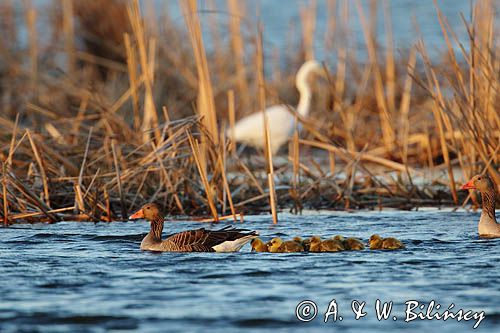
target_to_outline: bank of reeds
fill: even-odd
[[[327,58],[328,80],[315,84],[316,96],[313,111],[306,120],[296,115],[304,130],[292,133],[289,146],[273,157],[269,149],[237,155],[235,146],[227,140],[225,130],[241,117],[273,103],[297,104],[298,95],[294,88],[294,73],[304,60],[314,57],[313,42],[317,7],[314,1],[301,9],[301,23],[292,26],[293,35],[286,50],[268,50],[261,40],[266,31],[240,1],[227,0],[227,6],[208,13],[200,11],[195,0],[180,1],[184,20],[176,20],[167,14],[158,15],[151,1],[84,1],[60,0],[42,9],[29,3],[3,2],[0,6],[1,23],[0,62],[0,159],[2,163],[0,213],[5,224],[20,221],[119,220],[148,200],[160,203],[171,214],[212,216],[204,222],[230,217],[239,222],[248,213],[272,212],[276,222],[276,209],[348,209],[393,207],[407,209],[421,206],[462,204],[467,194],[457,192],[457,184],[475,173],[486,171],[500,184],[499,169],[500,146],[499,85],[500,53],[493,1],[478,1],[470,18],[462,17],[470,39],[459,40],[436,5],[436,16],[442,27],[444,39],[441,59],[430,58],[425,43],[419,38],[403,52],[394,50],[387,4],[383,3],[386,39],[382,48],[376,34],[376,1],[367,9],[358,2],[328,1],[328,27],[324,36]],[[367,57],[361,57],[350,46],[349,11],[357,11],[363,31]],[[264,58],[272,65],[264,77]]]

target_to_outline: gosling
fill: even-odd
[[[369,245],[370,249],[375,250],[379,249],[386,250],[392,250],[401,249],[405,248],[404,244],[399,240],[395,238],[390,237],[386,238],[382,238],[379,234],[375,234],[370,237],[369,241]]]
[[[310,252],[335,252],[342,251],[345,249],[343,245],[340,241],[332,239],[328,239],[324,241],[323,242],[319,236],[313,236],[311,239],[310,248]]]
[[[299,236],[297,236],[292,239],[292,240],[302,245],[305,251],[309,251],[310,245],[310,239],[303,239]]]
[[[365,248],[363,243],[358,239],[357,238],[349,237],[343,241],[343,244],[346,250],[355,251],[359,251],[364,249]]]
[[[310,238],[310,241],[309,252],[321,252],[321,238],[318,236],[314,236]]]
[[[259,252],[269,252],[268,247],[260,238],[255,238],[250,242],[251,248],[252,246],[252,251]]]
[[[283,241],[281,238],[278,237],[274,238],[270,241],[270,246],[268,246],[268,248],[269,252],[278,253],[304,252],[304,249],[302,245],[297,242],[293,241]]]
[[[358,239],[352,237],[346,238],[345,238],[341,235],[337,235],[333,237],[333,240],[335,240],[339,242],[344,246],[345,250],[356,251],[363,250],[364,246],[362,242]]]

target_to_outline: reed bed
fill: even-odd
[[[269,130],[265,152],[248,150],[240,154],[226,135],[240,117],[275,103],[297,104],[298,95],[294,87],[294,73],[303,61],[314,57],[313,41],[317,6],[314,1],[301,9],[300,23],[291,27],[296,33],[285,50],[267,50],[261,41],[267,30],[240,1],[228,0],[226,6],[203,14],[194,0],[180,1],[184,21],[173,20],[167,13],[158,14],[150,1],[84,1],[60,0],[41,8],[26,0],[21,6],[10,1],[0,3],[0,105],[1,217],[4,224],[26,221],[58,221],[63,220],[110,221],[127,219],[127,214],[146,202],[155,200],[171,215],[201,216],[199,222],[242,221],[244,214],[271,212],[276,224],[278,209],[299,213],[304,209],[374,209],[465,204],[470,197],[457,191],[457,185],[475,173],[488,172],[499,185],[500,130],[499,99],[500,52],[493,0],[476,2],[471,18],[462,17],[469,39],[460,41],[436,5],[436,16],[441,25],[444,41],[440,59],[431,58],[421,37],[405,50],[394,50],[387,4],[372,1],[369,9],[357,1],[328,2],[328,27],[324,37],[326,51],[335,55],[324,62],[329,79],[315,84],[314,108],[308,118],[296,117],[301,126],[290,135],[289,145],[274,157],[269,147]],[[362,27],[367,58],[360,57],[350,46],[349,11],[357,12]],[[379,5],[383,5],[387,40],[381,44],[374,29]],[[271,72],[265,73],[264,59],[273,64]],[[44,17],[44,30],[36,29]],[[28,36],[25,44],[19,42],[22,35]],[[207,37],[214,47],[207,49]],[[207,14],[210,26],[204,26]]]

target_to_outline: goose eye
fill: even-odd
[[[144,209],[149,210],[151,208],[148,206]]]
[[[481,180],[482,178],[480,175],[478,178],[477,176],[477,180]]]

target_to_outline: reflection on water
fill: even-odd
[[[0,230],[0,328],[0,332],[31,331],[79,331],[102,332],[110,330],[129,331],[179,331],[224,330],[236,332],[258,330],[284,332],[311,330],[330,331],[336,327],[349,331],[381,332],[390,329],[430,330],[444,332],[470,331],[475,321],[420,321],[404,322],[405,300],[417,300],[426,304],[435,299],[445,309],[453,302],[457,308],[486,312],[486,318],[479,327],[479,331],[496,331],[500,326],[500,240],[479,240],[476,235],[477,214],[441,212],[372,212],[349,214],[339,213],[299,216],[281,215],[280,225],[272,226],[268,216],[247,217],[245,227],[259,230],[265,239],[278,235],[282,237],[341,234],[366,239],[373,233],[401,238],[407,246],[405,250],[389,252],[371,251],[312,254],[281,254],[251,253],[247,245],[240,253],[226,254],[202,253],[185,254],[171,253],[155,254],[139,251],[139,244],[148,227],[145,222],[109,223],[61,223],[54,225],[20,225]],[[308,323],[301,323],[295,317],[295,308],[300,300],[312,300],[318,305],[319,317]],[[377,321],[374,305],[377,298],[383,302],[394,301],[393,314],[398,320]],[[336,300],[343,321],[324,323],[322,317],[332,299]],[[351,300],[366,301],[366,317],[356,321],[351,308]],[[180,222],[166,225],[166,233],[199,226],[199,224]]]

